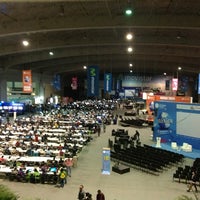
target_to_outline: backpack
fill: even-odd
[[[61,180],[62,179],[65,179],[66,176],[64,172],[63,171],[60,175]]]

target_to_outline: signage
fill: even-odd
[[[112,88],[112,74],[110,73],[105,73],[104,76],[104,92],[106,93],[107,92],[111,92]]]
[[[98,97],[99,93],[99,67],[97,66],[89,66],[87,69],[87,96],[90,97]]]
[[[173,78],[172,81],[172,89],[173,91],[177,91],[178,89],[178,79],[177,78]]]
[[[32,93],[32,75],[31,70],[23,70],[22,73],[22,80],[23,88],[23,92],[28,93]]]
[[[102,174],[109,175],[110,175],[110,148],[103,148],[102,155]]]

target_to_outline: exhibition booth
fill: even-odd
[[[181,103],[165,101],[154,101],[154,124],[153,131],[154,131],[153,135],[153,139],[159,143],[160,141],[160,147],[165,148],[168,150],[177,151],[182,154],[183,153],[187,157],[191,157],[193,158],[200,157],[200,140],[199,133],[200,111],[200,104],[185,103]]]

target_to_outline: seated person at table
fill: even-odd
[[[22,181],[25,180],[25,174],[22,168],[21,167],[18,171],[17,176],[18,177],[16,177],[18,181]]]
[[[26,170],[25,177],[26,182],[30,182],[31,172],[30,170]]]
[[[34,176],[31,176],[32,181],[31,179],[32,184],[33,183],[36,183],[40,182],[40,174],[36,168],[35,167],[33,174],[32,175]]]
[[[1,156],[0,160],[0,164],[6,164],[6,158],[5,160],[4,156]]]

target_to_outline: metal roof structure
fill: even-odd
[[[182,66],[183,72],[195,74],[200,72],[200,1],[194,0],[68,0],[62,1],[56,0],[46,1],[33,0],[25,1],[21,0],[15,1],[5,0],[7,1],[0,1],[0,71],[30,69],[34,72],[38,73],[53,74],[68,74],[75,73],[79,74],[83,73],[83,66],[98,65],[101,72],[126,73],[130,68],[129,64],[132,64],[133,73],[137,73],[170,74],[176,73],[178,66]],[[128,16],[124,13],[127,8],[132,9],[132,15]],[[127,41],[126,36],[127,32],[133,34],[132,40]],[[26,40],[30,43],[27,47],[22,45],[22,40]],[[132,47],[133,51],[130,53],[126,52],[128,47]],[[48,54],[52,52],[53,55]]]

